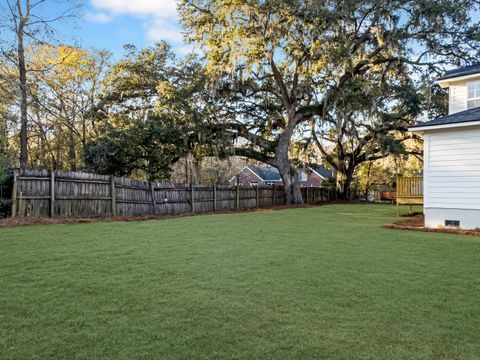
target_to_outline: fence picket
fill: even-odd
[[[136,216],[178,214],[191,212],[196,213],[267,207],[285,204],[285,194],[281,185],[232,186],[228,185],[207,186],[190,184],[186,185],[161,184],[95,174],[27,169],[23,170],[16,169],[14,173],[12,193],[12,216],[22,216],[45,217],[57,215],[65,217]],[[302,194],[309,204],[321,203],[325,200],[323,194],[328,189],[316,188],[302,188]],[[315,196],[318,189],[320,196]]]

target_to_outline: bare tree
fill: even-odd
[[[49,19],[41,15],[43,9],[46,4],[56,2],[53,0],[6,0],[3,6],[2,12],[6,14],[1,27],[4,34],[0,40],[0,49],[2,57],[16,70],[15,81],[17,84],[19,99],[20,119],[20,136],[19,140],[20,154],[19,160],[22,168],[26,167],[28,163],[28,97],[29,91],[28,74],[30,70],[28,64],[28,60],[26,56],[26,48],[33,43],[45,44],[54,40],[56,32],[54,26],[54,24],[62,20],[73,17],[79,6],[72,2],[67,1],[68,7]]]

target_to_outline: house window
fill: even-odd
[[[467,109],[475,108],[476,107],[480,107],[480,81],[473,81],[468,83],[468,88],[467,105]]]
[[[299,176],[299,180],[302,181],[307,181],[307,173],[305,171],[301,171]]]

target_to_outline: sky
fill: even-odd
[[[132,44],[140,48],[152,45],[158,40],[165,40],[171,44],[178,55],[183,55],[191,51],[192,47],[184,43],[182,32],[177,13],[175,0],[80,0],[82,5],[74,19],[61,22],[56,24],[57,36],[61,42],[72,43],[87,48],[106,49],[113,53],[114,58],[120,58],[123,53],[123,45]],[[47,1],[42,9],[38,9],[38,14],[51,17],[57,15],[66,9],[68,1]]]

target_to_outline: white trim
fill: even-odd
[[[476,121],[464,122],[439,125],[427,126],[422,126],[408,129],[409,132],[422,132],[426,131],[443,129],[458,128],[463,127],[480,126],[480,120]]]
[[[328,179],[317,172],[317,171],[312,168],[313,167],[308,166],[309,169],[316,174],[321,178],[323,179],[321,180],[326,180]],[[308,181],[308,178],[307,179]]]
[[[430,134],[425,134],[424,137],[424,159],[423,184],[424,208],[428,207],[429,205],[429,179],[430,163],[429,165],[430,159]]]
[[[435,81],[436,84],[443,88],[448,88],[450,85],[450,83],[455,82],[467,80],[474,78],[480,78],[480,69],[477,73],[466,75],[440,80]]]

